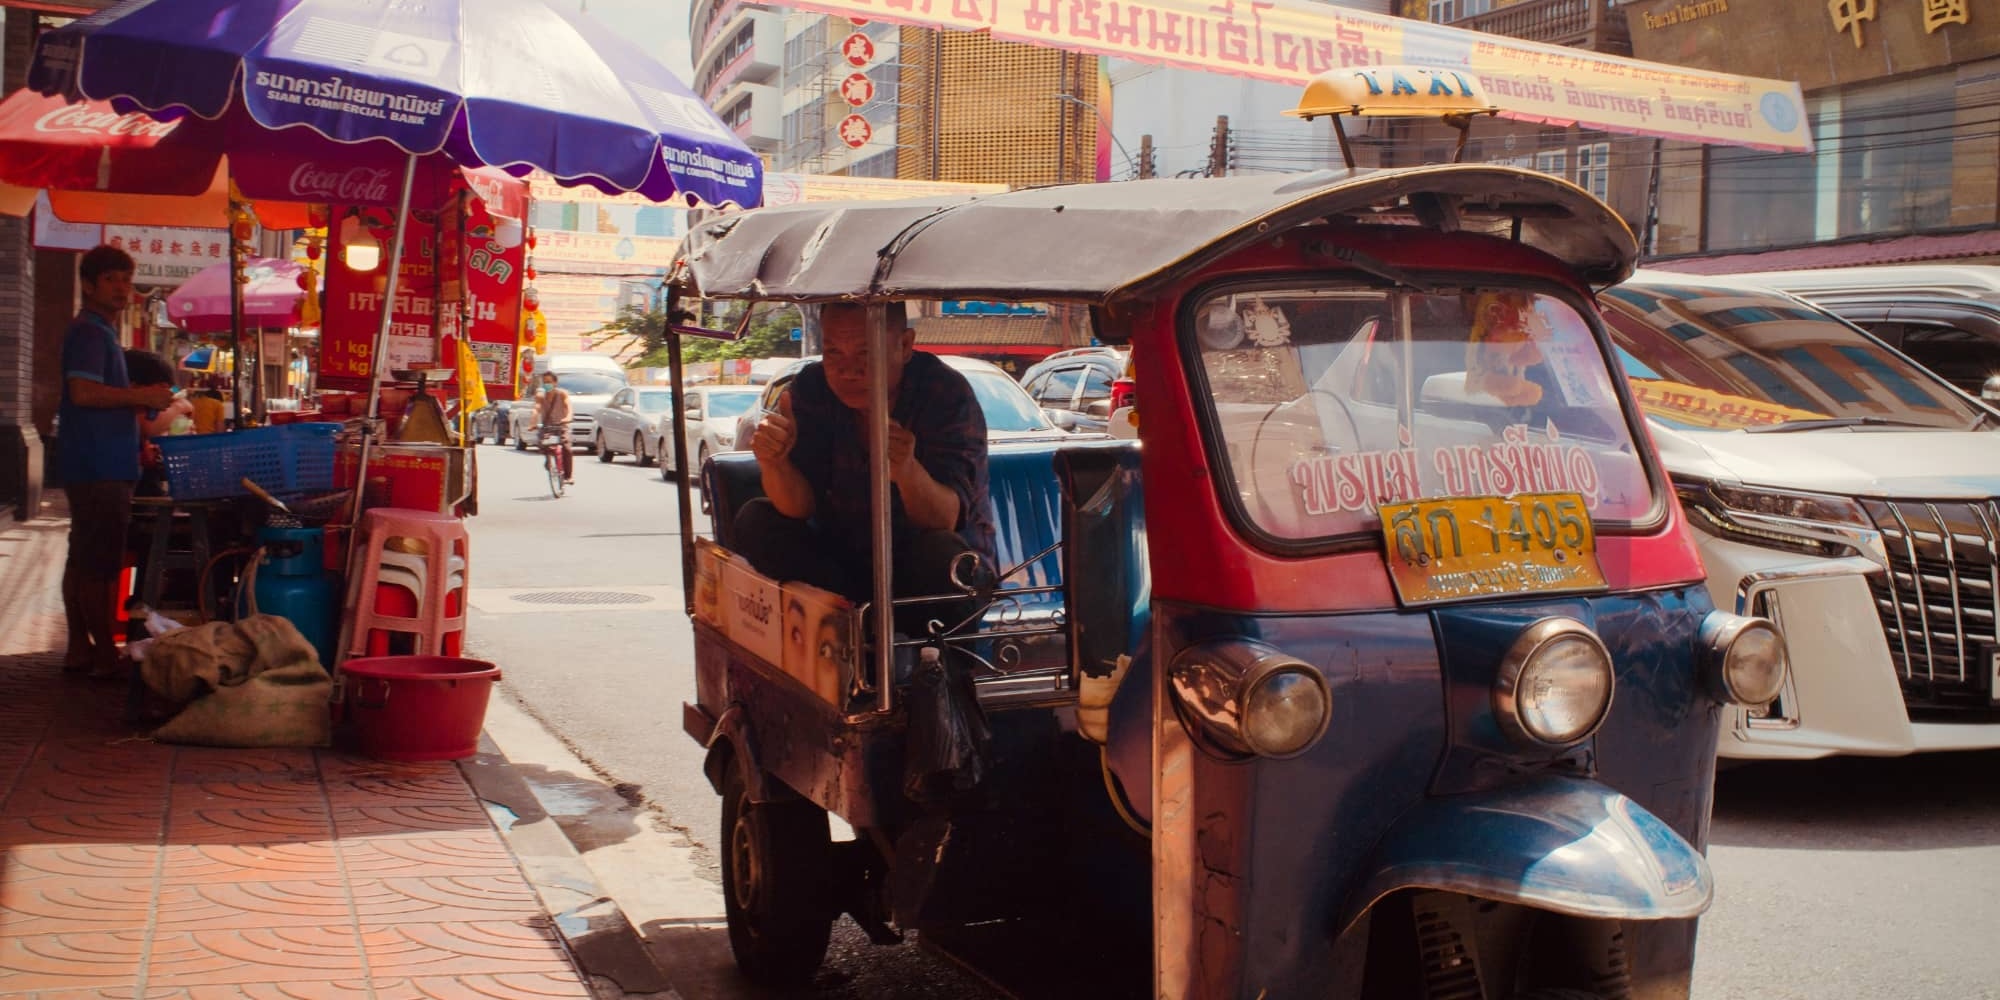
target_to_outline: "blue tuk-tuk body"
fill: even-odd
[[[1159,997],[1685,997],[1697,920],[1713,893],[1704,857],[1720,705],[1758,697],[1783,658],[1768,624],[1715,611],[1685,526],[1596,322],[1588,286],[1629,272],[1631,237],[1603,205],[1564,182],[1513,168],[1469,165],[1285,177],[1082,186],[933,202],[779,209],[723,219],[693,232],[676,272],[680,295],[785,301],[972,299],[1089,304],[1096,335],[1132,345],[1142,414],[1137,438],[994,446],[989,466],[1008,578],[968,624],[883,642],[866,626],[835,698],[745,645],[730,624],[695,613],[697,689],[684,718],[725,801],[722,850],[733,947],[746,974],[772,984],[809,981],[842,911],[884,942],[912,929],[1008,986],[1022,954],[977,947],[998,927],[1037,944],[1082,946],[1111,985]],[[905,664],[925,645],[968,674],[989,736],[976,780],[948,795],[917,795],[907,777],[928,704],[910,699]],[[702,478],[724,554],[733,513],[760,491],[748,452],[714,455]],[[1466,563],[1464,541],[1483,530],[1552,559]],[[1490,377],[1513,406],[1478,395],[1484,344],[1529,360]],[[1536,396],[1503,379],[1549,369]],[[855,829],[853,842],[828,841],[828,813]],[[1523,335],[1499,323],[1539,317]]]

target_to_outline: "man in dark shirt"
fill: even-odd
[[[90,670],[108,676],[118,676],[115,625],[120,596],[116,592],[131,513],[133,487],[140,474],[140,434],[138,410],[165,410],[173,401],[173,388],[165,385],[131,387],[117,325],[131,299],[134,262],[123,250],[101,245],[81,255],[78,270],[83,307],[65,332],[61,356],[63,379],[59,410],[58,463],[70,509],[71,522],[62,588],[68,632],[64,670]]]
[[[871,515],[867,444],[870,352],[863,305],[832,304],[822,307],[823,361],[804,368],[779,400],[778,411],[760,419],[748,447],[757,456],[765,497],[744,505],[733,522],[733,545],[760,572],[780,580],[799,580],[866,603],[872,594]],[[995,527],[988,491],[985,417],[966,378],[933,355],[916,351],[902,303],[887,304],[890,412],[888,462],[891,483],[894,591],[899,597],[957,593],[950,576],[954,559],[967,550],[978,554],[987,573],[993,568]]]

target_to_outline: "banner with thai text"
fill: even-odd
[[[851,17],[990,33],[997,38],[1162,65],[1301,85],[1330,70],[1391,65],[1414,65],[1469,71],[1509,118],[1617,132],[1783,151],[1812,151],[1801,88],[1790,82],[1685,68],[1298,0],[788,0],[787,6]]]
[[[449,211],[438,215],[446,222],[446,237],[438,239],[437,224],[409,219],[395,300],[385,370],[434,368],[438,382],[455,380],[461,301],[469,304],[470,322],[466,335],[490,399],[512,399],[525,261],[525,245],[504,246],[495,239],[497,227],[480,200],[472,199],[461,243]],[[330,389],[365,390],[373,370],[374,350],[386,288],[386,266],[349,268],[342,242],[342,225],[354,211],[385,258],[394,233],[388,212],[335,203],[329,207],[335,224],[329,227],[325,306],[321,328],[319,384]]]

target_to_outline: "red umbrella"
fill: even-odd
[[[202,149],[170,141],[187,121],[160,122],[141,112],[119,113],[107,101],[67,101],[21,89],[0,102],[0,180],[20,187],[186,196],[199,195],[209,188],[221,161],[221,149]]]

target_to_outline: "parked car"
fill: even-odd
[[[627,386],[627,378],[622,370],[613,371],[555,368],[558,384],[569,393],[572,415],[570,425],[570,442],[573,448],[595,448],[597,444],[595,413],[619,390]],[[514,407],[509,412],[509,435],[513,438],[516,449],[524,450],[533,439],[532,431],[536,412],[531,399],[527,405]],[[539,394],[539,375],[534,383]]]
[[[1961,389],[2000,403],[2000,265],[1896,265],[1750,273],[1742,276],[1799,295],[1864,328]]]
[[[694,467],[698,469],[709,454],[737,449],[737,418],[755,408],[765,388],[755,385],[706,385],[687,388],[684,412],[687,452],[693,456]],[[667,435],[671,432],[671,414],[663,423],[655,440],[663,480],[670,479],[679,472]]]
[[[1114,382],[1125,374],[1126,352],[1111,347],[1089,347],[1059,351],[1026,369],[1019,382],[1057,427],[1071,431],[1106,432],[1113,408],[1112,398]]]
[[[595,414],[598,460],[608,463],[619,453],[632,455],[640,466],[650,465],[659,453],[650,442],[670,432],[674,392],[669,386],[641,386],[621,389]]]
[[[2000,535],[2000,412],[1967,397],[1907,356],[1813,304],[1740,276],[1725,278],[1644,272],[1599,295],[1608,328],[1708,569],[1710,594],[1721,609],[1768,616],[1783,628],[1793,668],[1779,699],[1761,710],[1728,705],[1720,754],[1736,758],[1812,758],[1835,754],[1894,755],[1923,751],[2000,747],[2000,637],[1996,637],[1996,564]]]
[[[495,400],[473,412],[469,430],[474,444],[490,439],[495,444],[504,445],[508,439],[509,411],[518,402],[513,400]]]
[[[989,442],[1043,440],[1067,436],[1004,369],[985,360],[955,355],[938,355],[946,364],[965,375],[977,398],[986,422]],[[778,398],[805,365],[820,360],[817,355],[802,358],[772,379],[763,390],[758,405],[739,416],[734,437],[738,450],[747,448],[753,431],[762,414],[776,406]]]

